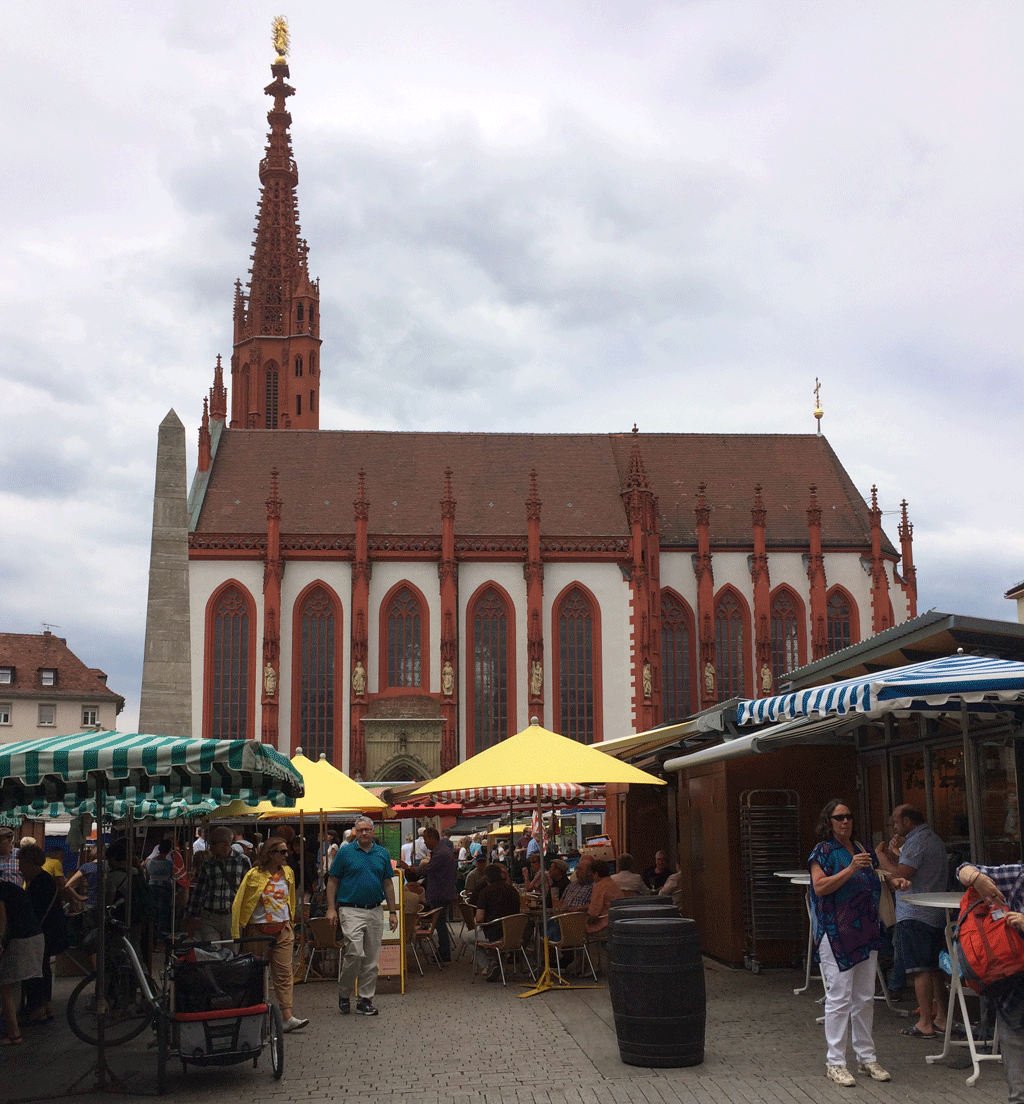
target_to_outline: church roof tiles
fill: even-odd
[[[536,469],[542,533],[559,537],[627,537],[628,523],[620,494],[629,470],[631,450],[638,443],[652,492],[658,497],[662,547],[696,547],[694,505],[698,483],[705,482],[711,510],[711,547],[748,547],[751,540],[751,508],[756,483],[763,485],[769,547],[807,547],[807,509],[810,485],[815,483],[822,508],[822,538],[825,548],[871,547],[868,508],[825,438],[817,435],[737,434],[544,434],[359,431],[274,431],[230,429],[221,436],[195,532],[257,534],[266,531],[266,504],[271,468],[279,468],[283,533],[348,535],[355,530],[353,506],[360,468],[365,470],[370,535],[436,535],[441,529],[440,507],[446,467],[452,467],[457,534],[468,537],[525,535],[531,469]],[[883,536],[883,551],[895,555],[894,546]]]

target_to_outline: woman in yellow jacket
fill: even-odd
[[[243,878],[233,902],[232,911],[232,934],[234,939],[245,939],[255,935],[276,937],[275,942],[254,944],[255,949],[269,958],[272,979],[286,1033],[304,1027],[310,1022],[293,1015],[293,958],[294,940],[293,919],[295,915],[296,898],[293,872],[287,864],[288,846],[282,838],[273,836],[260,847],[255,864]]]

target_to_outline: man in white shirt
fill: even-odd
[[[650,891],[639,874],[635,873],[632,868],[632,856],[623,852],[616,860],[616,873],[612,875],[612,879],[623,891],[631,892],[635,895],[649,895]]]
[[[202,851],[206,851],[208,847],[205,835],[205,829],[201,827],[196,828],[196,836],[193,842],[192,848],[194,855]]]

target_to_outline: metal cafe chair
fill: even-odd
[[[482,941],[476,945],[480,948],[495,951],[503,985],[507,985],[504,959],[506,954],[511,954],[514,962],[517,951],[521,954],[529,972],[532,980],[536,980],[534,971],[523,945],[523,939],[530,916],[524,912],[500,918],[502,933],[500,940]],[[473,979],[475,983],[476,973],[474,969]],[[498,923],[497,920],[490,923]]]
[[[437,925],[442,916],[443,909],[439,907],[429,912],[417,914],[415,925],[411,927],[411,941],[415,958],[422,974],[417,948],[423,946],[433,958],[440,972],[442,968],[435,940]]]
[[[332,953],[337,954],[337,973],[340,980],[344,943],[338,940],[336,925],[324,917],[317,917],[307,921],[310,941],[306,948],[308,958],[303,983],[308,982],[313,966],[315,956],[319,954],[321,958],[321,968],[325,954]],[[326,981],[322,972],[318,971],[316,976]]]
[[[555,950],[556,969],[560,982],[562,978],[561,971],[560,953],[566,951],[582,952],[584,962],[597,982],[597,974],[587,948],[585,931],[587,916],[586,912],[572,911],[557,914],[554,918],[559,928],[559,940],[549,940],[549,946]]]

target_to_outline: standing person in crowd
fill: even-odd
[[[945,1033],[946,1024],[941,1005],[945,1003],[942,976],[938,966],[939,956],[945,948],[945,916],[943,910],[919,906],[905,900],[905,893],[899,892],[895,899],[894,960],[912,978],[918,1004],[919,1018],[916,1024],[902,1030],[901,1034],[917,1038],[934,1038],[937,1032]],[[894,811],[892,819],[895,833],[905,839],[898,855],[891,853],[888,843],[880,843],[876,849],[879,866],[892,876],[908,881],[912,893],[945,892],[948,882],[948,864],[945,846],[915,807],[905,803]]]
[[[457,862],[453,848],[441,845],[439,832],[433,827],[425,829],[423,839],[429,857],[420,864],[420,871],[424,884],[426,897],[425,908],[429,912],[439,907],[445,909],[436,927],[439,957],[442,962],[451,962],[451,948],[447,920],[449,906],[456,898]]]
[[[0,1037],[0,1046],[20,1045],[23,1041],[18,1022],[18,1011],[22,981],[41,978],[45,941],[37,917],[27,893],[20,885],[0,878],[0,942],[4,948],[0,958],[0,1009],[3,1019],[3,1033]]]
[[[413,853],[415,862],[419,863],[425,859],[429,858],[429,851],[426,845],[424,838],[426,831],[426,827],[420,827],[417,831],[417,837],[415,841]]]
[[[206,830],[202,827],[197,827],[195,831],[195,838],[192,844],[192,848],[193,854],[198,854],[199,852],[207,850]]]
[[[208,855],[200,868],[188,902],[186,914],[186,932],[202,941],[230,940],[232,936],[231,914],[233,902],[243,878],[249,869],[248,860],[232,852],[233,830],[223,825],[214,828],[210,833]]]
[[[993,908],[1008,909],[1005,922],[1024,934],[1024,864],[989,866],[964,863],[957,869],[956,876],[962,886],[973,889]],[[998,1020],[1002,1059],[1008,1087],[1008,1104],[1024,1104],[1024,976],[1018,976],[1013,984],[995,999]]]
[[[54,877],[43,868],[46,860],[43,849],[34,843],[19,849],[18,860],[25,882],[25,889],[44,936],[44,951],[41,962],[41,976],[24,981],[25,1024],[39,1024],[52,1022],[54,1018],[51,1006],[52,994],[52,977],[50,959],[66,950],[68,945],[67,922],[63,909],[61,888]]]
[[[156,857],[148,860],[146,864],[146,872],[153,899],[155,929],[157,933],[169,934],[173,931],[174,863],[171,854],[173,840],[165,838],[158,845]]]
[[[828,1079],[841,1086],[854,1086],[857,1082],[846,1066],[847,1034],[851,1039],[860,1072],[868,1074],[874,1081],[890,1081],[890,1074],[878,1063],[872,1034],[877,953],[882,941],[882,927],[878,914],[880,883],[875,870],[876,856],[853,838],[853,816],[849,807],[839,799],[830,800],[823,809],[818,824],[819,842],[808,859],[818,956],[826,986],[825,1023]]]
[[[671,874],[667,853],[663,851],[657,851],[654,864],[646,869],[643,874],[643,880],[651,893],[658,893]]]
[[[407,865],[413,865],[414,839],[412,834],[407,834],[404,842],[401,847],[400,852],[401,861]]]
[[[273,943],[252,943],[253,951],[269,959],[271,974],[285,1032],[291,1032],[308,1026],[308,1019],[296,1017],[293,1013],[294,953],[294,918],[296,914],[296,901],[294,875],[287,863],[289,848],[281,837],[271,836],[256,855],[254,865],[244,876],[232,904],[232,938],[245,940],[255,936],[273,937]]]
[[[647,895],[649,890],[642,877],[633,871],[633,860],[631,855],[626,852],[618,856],[616,863],[617,872],[611,876],[622,890],[637,895]]]
[[[6,881],[21,887],[22,879],[17,861],[17,851],[14,847],[14,830],[9,827],[0,827],[0,881]]]
[[[380,907],[382,899],[387,901],[390,931],[396,931],[398,924],[391,860],[386,848],[374,842],[374,824],[370,817],[360,817],[355,824],[356,844],[340,848],[329,873],[327,895],[327,918],[332,924],[339,922],[346,943],[339,983],[338,1009],[343,1015],[351,1012],[351,999],[358,975],[359,998],[356,1005],[356,1013],[375,1017],[379,1012],[374,1005],[381,942],[383,934],[383,918]]]

